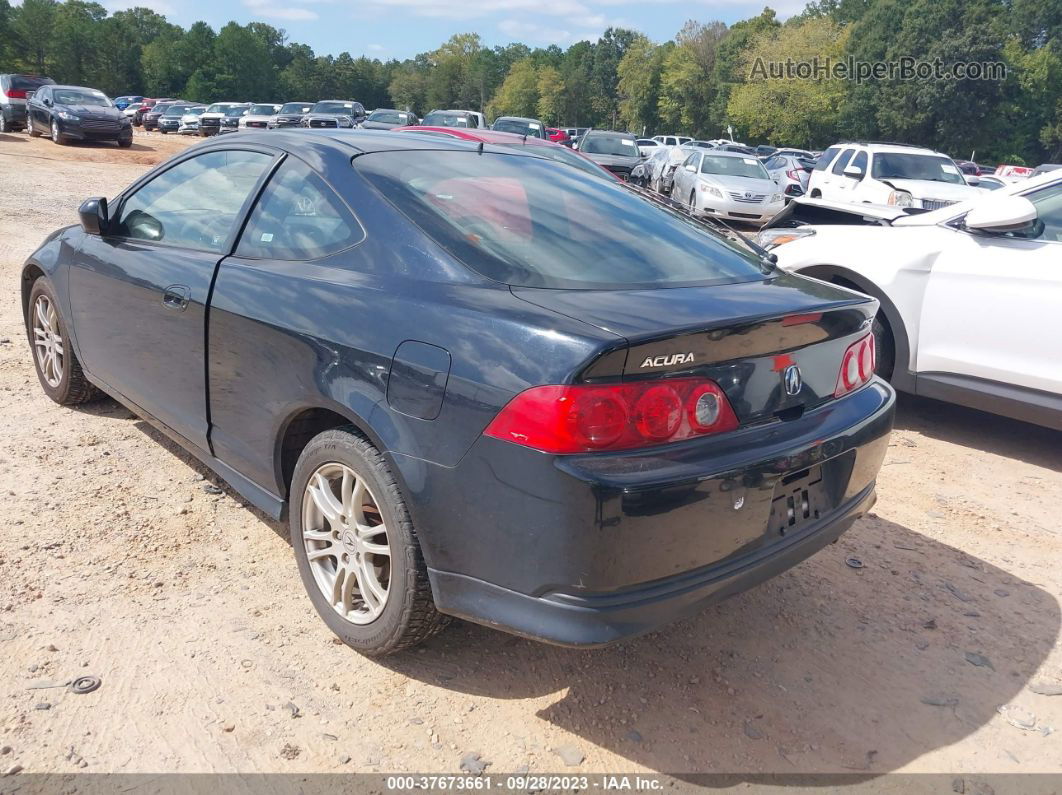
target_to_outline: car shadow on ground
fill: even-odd
[[[934,750],[952,746],[985,726],[1002,706],[1016,699],[1044,662],[1059,637],[1062,610],[1052,594],[1009,571],[872,513],[819,555],[763,585],[652,634],[604,649],[578,650],[553,647],[459,621],[416,651],[373,661],[397,673],[451,691],[489,699],[534,700],[527,712],[584,740],[578,748],[593,763],[594,749],[603,749],[652,770],[703,783],[703,774],[722,773],[753,782],[762,776],[838,773],[871,778],[897,769]],[[899,427],[923,430],[919,422],[958,443],[976,447],[983,417],[969,429],[959,420],[951,427],[918,404],[902,409]],[[136,420],[137,427],[201,475],[245,503],[208,468],[145,421]],[[108,400],[80,408],[88,414],[119,419],[133,416],[123,407]],[[572,770],[548,749],[540,749],[535,770]],[[981,441],[986,448],[1009,456],[1009,428]],[[287,526],[248,506],[258,519],[287,541]],[[1002,745],[983,764],[1005,763],[1014,756]],[[514,741],[526,735],[524,726],[511,726]],[[863,568],[850,568],[847,559],[862,560]]]
[[[1052,595],[1006,571],[877,516],[861,520],[841,541],[790,572],[676,625],[621,645],[595,650],[567,650],[520,639],[462,622],[432,640],[425,651],[378,661],[396,672],[437,686],[477,696],[506,699],[556,698],[535,715],[586,740],[587,755],[597,746],[656,771],[694,780],[706,772],[738,774],[750,780],[769,774],[843,773],[874,776],[899,768],[933,750],[950,746],[978,730],[1019,694],[1049,654],[1060,632],[1060,607]],[[565,769],[557,756],[537,762],[537,769]],[[850,569],[844,561],[856,554],[866,563],[864,569]]]
[[[1056,471],[1062,471],[1062,432],[965,407],[899,392],[895,427],[899,430],[909,430],[975,450],[1015,459]]]

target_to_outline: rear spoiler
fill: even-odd
[[[824,225],[872,225],[889,226],[897,219],[910,215],[919,214],[926,211],[919,208],[903,208],[883,205],[865,204],[857,204],[802,197],[793,200],[762,228],[788,228],[807,224]]]

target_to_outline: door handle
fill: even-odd
[[[181,311],[186,310],[190,295],[190,288],[184,285],[171,285],[164,289],[162,303],[166,308]]]

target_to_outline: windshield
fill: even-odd
[[[251,107],[248,115],[269,116],[276,114],[277,112],[276,106],[272,104],[259,104]]]
[[[353,104],[334,101],[325,101],[316,103],[311,110],[312,113],[331,114],[349,115],[353,113]]]
[[[304,114],[309,112],[312,106],[306,103],[299,103],[287,103],[282,106],[279,112],[282,114]]]
[[[537,122],[522,121],[515,119],[499,119],[494,122],[492,129],[497,131],[537,137],[542,137],[542,125]]]
[[[700,171],[703,174],[742,177],[756,179],[770,179],[762,164],[754,157],[745,158],[741,157],[729,157],[717,155],[707,154],[703,158]]]
[[[187,112],[187,106],[179,106],[175,105],[167,108],[166,109],[163,114],[165,116],[180,116]]]
[[[198,116],[205,112],[206,108],[202,106],[197,107],[184,108],[184,115],[191,115]]]
[[[468,119],[465,115],[439,113],[435,114],[430,113],[423,119],[423,126],[430,126],[459,127],[465,128],[469,126]]]
[[[206,112],[211,113],[225,113],[231,106],[227,104],[221,103],[215,103],[207,108]]]
[[[112,107],[111,101],[101,92],[90,89],[63,89],[53,89],[53,100],[56,104]]]
[[[966,184],[959,169],[950,159],[942,156],[887,152],[880,152],[873,155],[872,176],[877,179],[906,179],[934,181],[956,184]]]
[[[580,150],[589,154],[597,154],[636,157],[640,157],[634,138],[623,138],[615,136],[603,136],[587,135],[580,144]]]
[[[529,147],[521,143],[507,143],[498,145],[521,150],[528,154],[540,157],[544,157],[579,169],[596,177],[603,178],[610,181],[616,181],[611,173],[592,161],[578,154],[563,146],[551,146],[533,145]]]
[[[225,111],[225,117],[240,117],[248,113],[249,109],[245,107],[234,107]]]
[[[403,112],[393,111],[375,111],[368,116],[367,120],[375,122],[403,125],[407,124],[409,120],[409,115]]]
[[[352,163],[383,196],[440,245],[485,277],[508,284],[532,287],[582,289],[637,289],[751,281],[764,278],[759,261],[681,214],[643,198],[612,181],[588,177],[582,172],[543,158],[493,153],[424,150],[363,154]]]

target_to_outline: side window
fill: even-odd
[[[855,151],[854,149],[847,149],[837,159],[832,168],[831,172],[836,175],[841,175]]]
[[[298,159],[289,156],[270,180],[251,215],[236,251],[237,256],[254,259],[314,260],[339,252],[361,241],[363,234],[361,227],[340,199],[320,177]]]
[[[780,157],[775,156],[770,158],[764,163],[764,167],[768,170],[775,170],[782,167],[784,160]]]
[[[697,154],[695,153],[690,155],[689,155],[683,164],[684,168],[686,166],[696,165],[695,162],[697,159]]]
[[[128,238],[160,242],[196,249],[220,253],[238,218],[239,212],[261,175],[273,161],[272,156],[256,152],[236,150],[211,151],[182,162],[163,172],[124,200],[114,227],[114,234]]]
[[[823,152],[815,163],[813,171],[824,171],[832,160],[840,150],[839,147],[830,147]]]
[[[868,157],[866,151],[858,151],[851,161],[851,165],[861,168],[862,174],[858,179],[862,179],[862,177],[866,176],[867,172]]]

